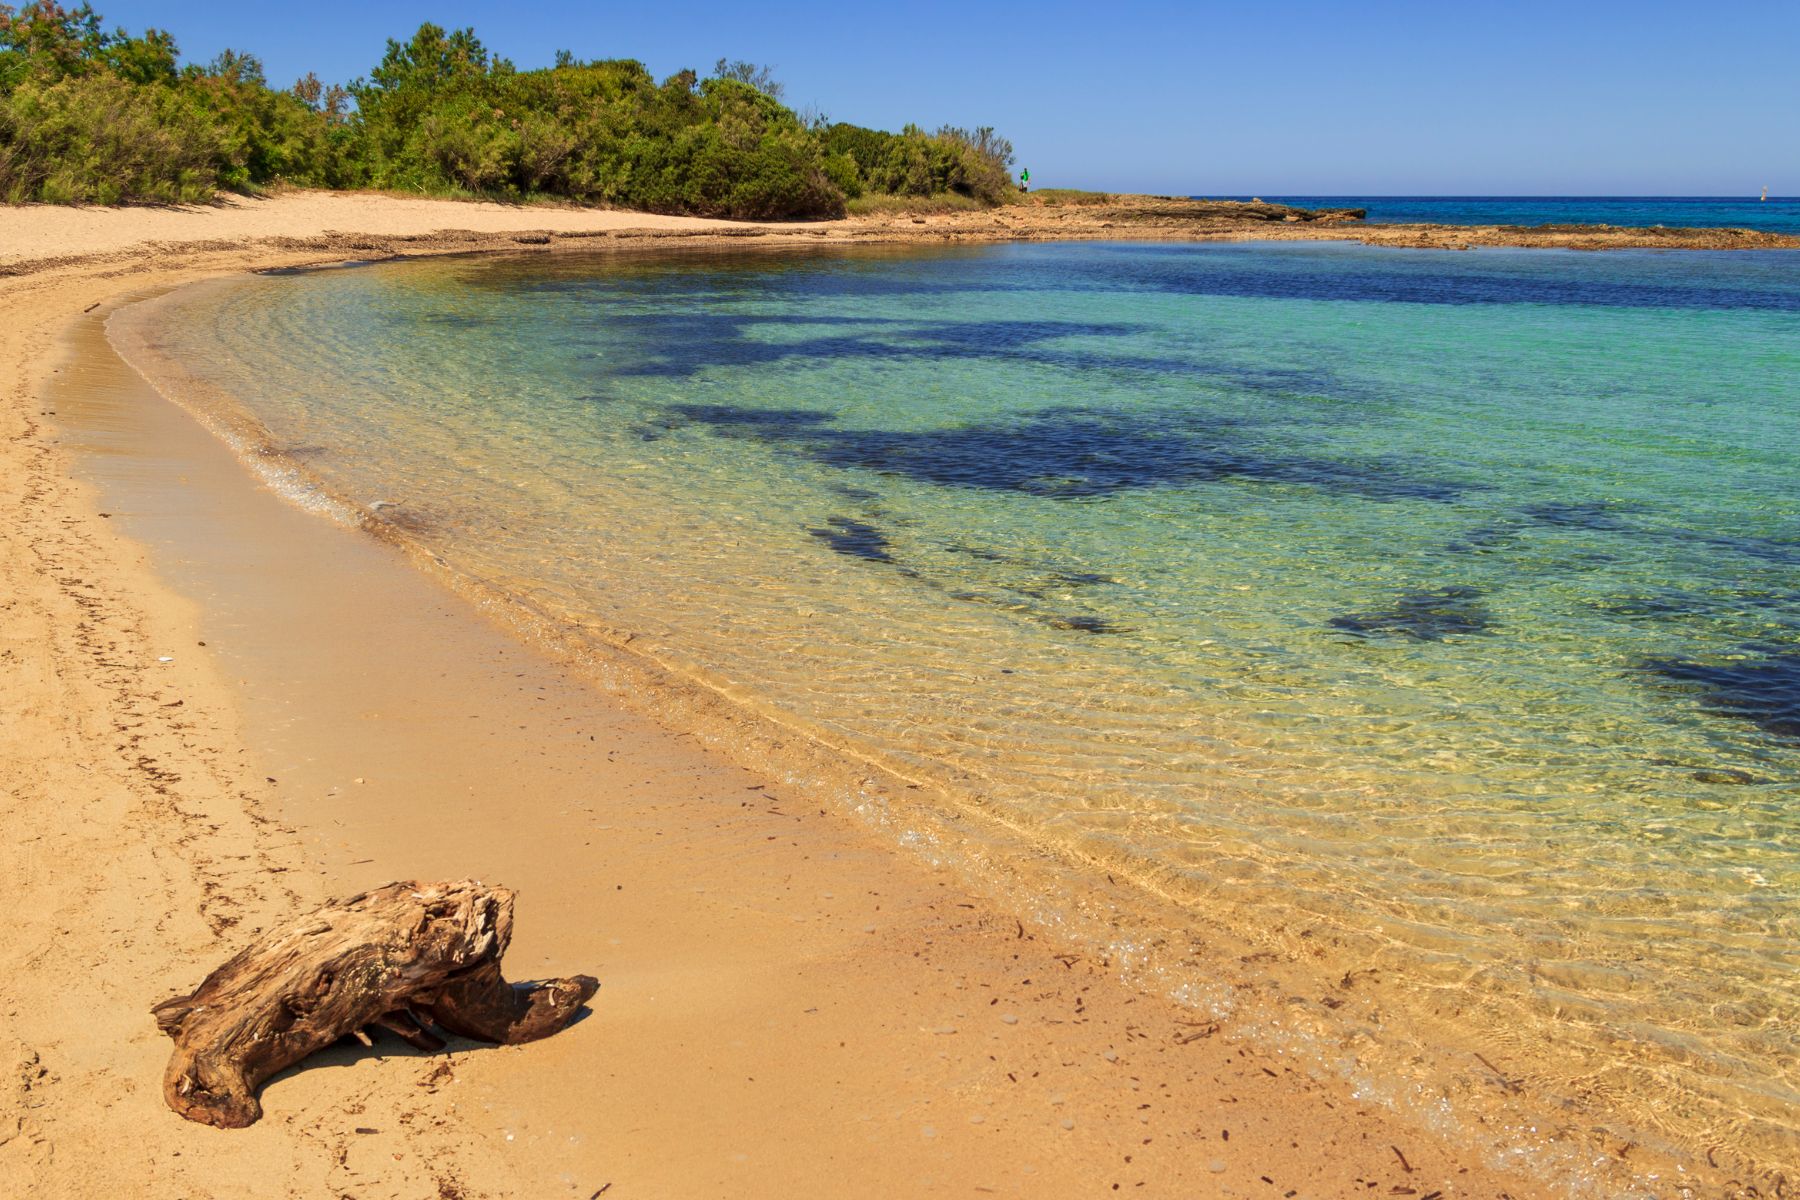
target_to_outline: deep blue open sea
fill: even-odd
[[[1639,227],[1650,226],[1747,228],[1800,235],[1800,197],[1771,197],[1765,202],[1753,194],[1739,197],[1451,196],[1368,196],[1264,195],[1259,199],[1309,208],[1328,207],[1365,208],[1370,223],[1431,223],[1467,225],[1603,224]]]

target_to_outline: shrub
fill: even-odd
[[[241,189],[279,179],[316,183],[327,133],[311,109],[296,97],[269,91],[258,60],[229,50],[206,66],[176,70],[177,48],[172,36],[154,29],[139,38],[104,33],[92,8],[64,9],[50,0],[40,0],[16,10],[0,4],[0,194],[13,202],[191,202],[207,200],[221,187]]]
[[[34,201],[55,203],[198,202],[210,199],[218,186],[220,165],[231,157],[230,139],[204,109],[166,85],[137,86],[110,74],[71,75],[50,84],[26,83],[0,99],[0,195],[10,204]]]
[[[190,67],[182,72],[179,91],[213,117],[227,140],[229,152],[218,164],[220,186],[238,191],[270,182],[323,183],[329,128],[316,112],[291,92],[275,92],[267,87],[260,62],[251,56],[227,50],[204,68]]]
[[[848,198],[871,192],[912,197],[955,196],[992,204],[1008,196],[1011,147],[990,130],[889,133],[795,116],[769,68],[721,58],[711,79],[684,70],[658,83],[641,63],[629,60],[583,62],[560,50],[552,68],[522,72],[489,52],[471,29],[451,31],[427,22],[405,42],[393,40],[367,79],[328,88],[310,74],[288,91],[271,90],[258,59],[228,50],[208,64],[179,67],[175,39],[155,28],[138,37],[105,32],[91,7],[63,8],[54,0],[35,0],[17,9],[0,2],[0,195],[11,201],[199,201],[221,188],[244,190],[281,182],[527,199],[544,195],[672,213],[762,219],[840,215]]]
[[[908,126],[899,135],[840,123],[823,131],[822,141],[828,156],[849,158],[856,166],[859,192],[922,197],[951,193],[993,204],[1007,200],[1014,191],[1008,171],[1014,155],[1011,145],[986,126],[972,133],[949,126],[929,135],[916,126]]]
[[[470,30],[450,34],[428,25],[407,45],[391,42],[387,57],[368,83],[357,85],[359,157],[372,186],[429,190],[454,189],[519,198],[548,194],[663,212],[754,218],[836,215],[842,211],[843,195],[827,173],[817,140],[767,91],[732,77],[700,81],[688,71],[659,84],[637,61],[579,63],[567,55],[549,70],[521,72],[489,56]]]

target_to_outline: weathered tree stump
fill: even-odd
[[[396,1034],[415,1046],[436,1051],[446,1044],[426,1027],[428,1021],[451,1033],[493,1043],[518,1045],[564,1029],[600,985],[586,976],[513,986],[502,977],[500,961],[510,942],[513,892],[465,880],[455,883],[396,882],[330,905],[303,919],[270,932],[209,975],[194,993],[165,1000],[152,1010],[159,1027],[177,1043],[164,1077],[164,1097],[176,1113],[195,1121],[224,1128],[248,1127],[262,1115],[255,1090],[271,1075],[346,1036],[373,1026]]]

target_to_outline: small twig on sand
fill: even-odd
[[[1518,1081],[1507,1076],[1479,1052],[1474,1052],[1474,1057],[1492,1072],[1502,1088],[1510,1092],[1517,1092],[1521,1089]]]

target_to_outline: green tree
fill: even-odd
[[[784,98],[785,86],[775,79],[773,67],[740,60],[731,60],[721,57],[714,66],[714,78],[739,82],[748,85],[778,102]]]
[[[93,8],[34,0],[18,8],[0,2],[0,195],[9,200],[126,202],[206,199],[217,188],[248,190],[284,182],[527,198],[553,196],[664,212],[759,218],[814,217],[842,213],[846,197],[873,191],[925,197],[949,191],[990,201],[1005,197],[1011,148],[990,129],[886,132],[830,123],[816,111],[802,118],[785,106],[771,67],[721,58],[709,79],[685,69],[659,81],[633,59],[582,61],[560,50],[551,68],[523,71],[491,53],[473,31],[424,23],[407,41],[391,40],[368,77],[341,88],[308,74],[286,91],[270,89],[262,63],[251,54],[227,49],[208,63],[181,66],[175,39],[161,30],[106,32]]]

